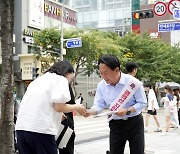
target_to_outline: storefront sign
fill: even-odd
[[[61,20],[61,12],[62,6],[55,3],[49,1],[45,1],[44,8],[44,15],[57,20]],[[64,7],[63,21],[68,24],[75,26],[77,22],[76,13],[76,11],[74,11],[68,8]]]

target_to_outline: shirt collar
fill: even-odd
[[[125,84],[125,74],[124,73],[120,72],[121,73],[121,76],[120,79],[116,86],[120,84],[123,84],[124,85]],[[112,86],[111,84],[107,84],[106,81],[104,80],[105,83],[107,86]],[[114,86],[114,85],[113,86]]]

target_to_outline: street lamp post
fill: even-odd
[[[65,0],[62,1],[61,15],[61,32],[60,45],[60,55],[61,57],[60,56],[62,62],[63,60],[63,21],[64,7],[64,2]]]

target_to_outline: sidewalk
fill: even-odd
[[[148,133],[145,133],[145,148],[146,154],[180,154],[180,145],[179,147],[180,139],[180,129],[170,129],[169,133],[166,135],[162,135],[162,133],[156,133],[153,131],[157,128],[156,127],[153,117],[150,117]],[[75,154],[106,154],[106,150],[110,149],[109,148],[109,139],[107,138],[103,139],[90,142],[77,145],[75,145]],[[161,124],[162,130],[165,131],[165,124],[164,109],[160,109],[158,112],[158,117]],[[125,150],[125,154],[129,154],[130,153],[129,150],[128,141],[126,144]],[[144,110],[143,115],[145,115],[146,111],[145,112]]]
[[[180,145],[179,147],[180,139],[180,135],[175,131],[174,131],[165,136],[161,136],[161,133],[156,133],[152,134],[150,133],[145,134],[145,148],[146,154],[179,154],[180,152]],[[83,144],[74,146],[76,150],[75,154],[104,154],[107,152],[105,151],[109,149],[109,139],[107,138],[105,139],[96,141]],[[129,147],[126,143],[125,154],[129,154]]]

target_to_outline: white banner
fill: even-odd
[[[133,79],[134,80],[130,80],[126,85],[119,95],[118,96],[113,102],[110,106],[109,108],[111,112],[117,112],[120,108],[121,110],[133,95],[139,87],[141,83],[137,80]],[[109,117],[109,121],[113,119],[115,113],[112,113]]]
[[[29,0],[28,10],[29,8],[28,14],[29,12],[28,17],[28,23],[29,21],[28,25],[31,27],[32,27],[40,29],[43,29],[44,27],[44,0]]]

